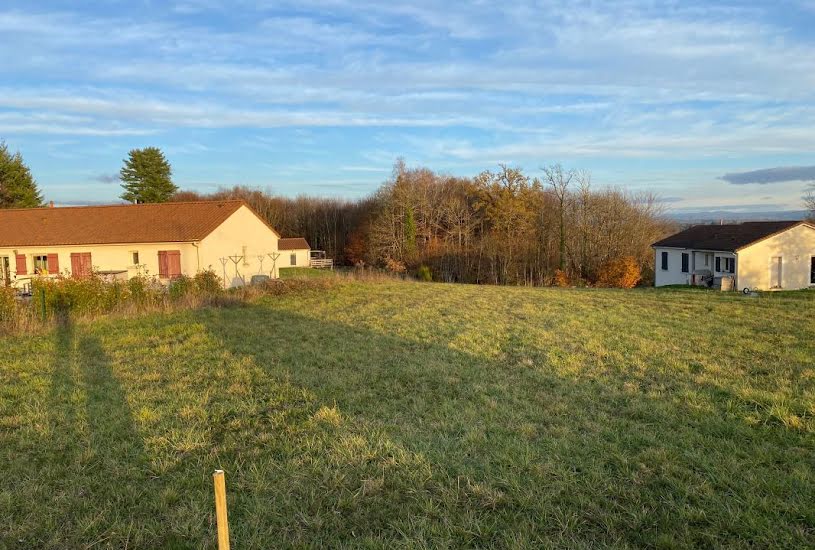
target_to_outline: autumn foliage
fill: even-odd
[[[570,283],[568,275],[565,271],[556,268],[553,281],[554,286],[561,287],[568,287]]]
[[[630,255],[625,257],[612,259],[603,262],[600,267],[596,284],[601,287],[628,288],[634,288],[642,278],[642,275],[640,267],[636,259]]]

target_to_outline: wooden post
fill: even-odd
[[[226,496],[224,470],[216,470],[213,475],[215,496],[216,516],[218,540],[218,550],[230,550]]]

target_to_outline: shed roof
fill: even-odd
[[[192,242],[201,240],[213,231],[245,203],[240,200],[221,201],[173,202],[149,204],[126,204],[118,205],[0,210],[0,247],[75,245],[159,242]]]
[[[306,249],[310,249],[310,246],[306,239],[302,237],[295,237],[291,238],[283,238],[279,239],[278,244],[278,250],[291,250]]]
[[[715,225],[695,225],[685,230],[654,243],[653,247],[687,248],[692,249],[734,252],[746,246],[786,230],[804,222],[798,221],[756,221],[735,224]]]

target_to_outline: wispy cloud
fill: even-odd
[[[102,183],[116,183],[120,182],[120,178],[118,173],[103,173],[93,176],[92,180]]]
[[[815,166],[796,166],[792,167],[781,167],[741,172],[728,173],[719,178],[732,184],[742,185],[747,184],[767,184],[796,181],[811,182],[815,182]]]

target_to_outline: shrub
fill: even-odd
[[[194,283],[196,291],[202,294],[219,294],[223,289],[223,284],[220,276],[219,276],[212,270],[205,270],[197,273],[194,277]]]
[[[554,285],[558,287],[568,287],[570,284],[568,275],[564,270],[556,269],[554,277]]]
[[[600,266],[599,273],[597,280],[597,286],[605,287],[624,288],[633,288],[642,279],[642,275],[640,267],[635,258],[631,256],[625,256],[625,257],[607,260]]]
[[[178,300],[192,294],[196,288],[194,280],[186,275],[181,275],[170,282],[168,289],[169,297],[173,300]]]
[[[0,323],[6,323],[11,321],[16,317],[18,306],[14,288],[3,286],[5,287],[0,287]]]
[[[406,267],[404,263],[393,259],[389,257],[385,262],[385,266],[388,271],[395,273],[405,273]]]
[[[431,269],[426,265],[421,265],[417,272],[417,277],[420,281],[429,282],[433,280]]]

